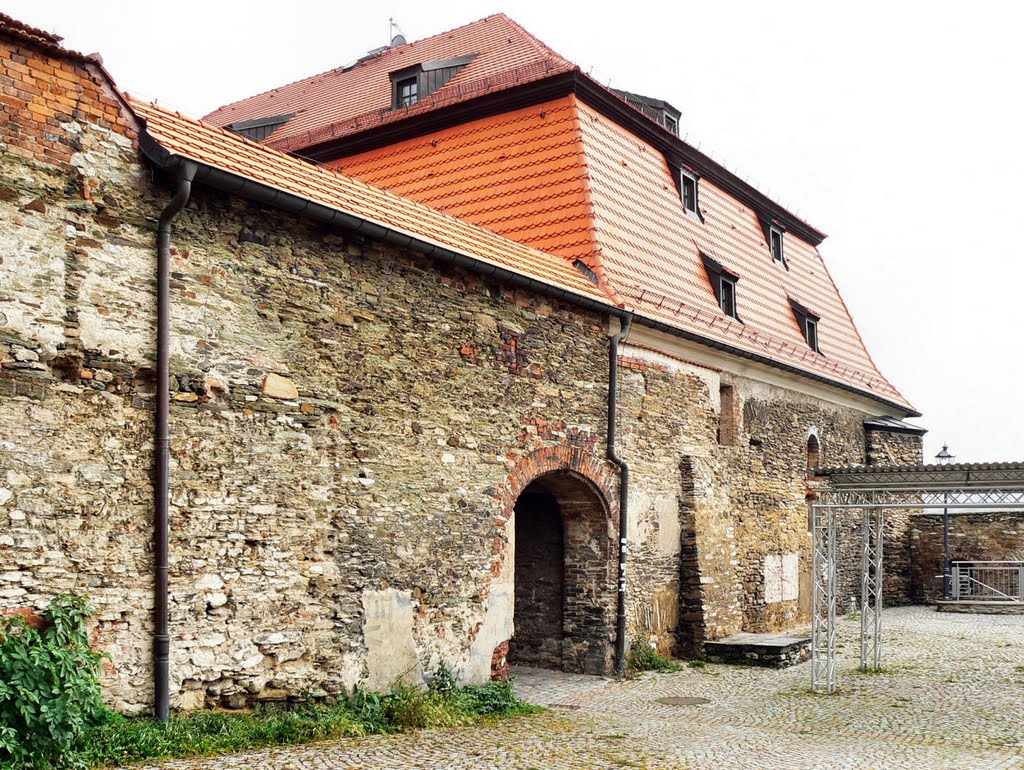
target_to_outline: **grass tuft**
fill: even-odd
[[[629,652],[628,667],[631,672],[654,671],[662,673],[676,672],[682,670],[683,666],[677,662],[665,656],[659,655],[647,640],[636,639],[632,644]]]
[[[396,681],[386,694],[357,689],[351,696],[330,704],[308,702],[298,706],[284,704],[262,705],[249,712],[200,711],[172,716],[165,724],[149,718],[128,718],[113,714],[110,721],[89,731],[76,747],[67,764],[79,767],[102,767],[139,761],[217,755],[272,746],[287,746],[318,741],[427,728],[444,728],[478,723],[500,717],[536,713],[544,709],[517,699],[511,682],[490,682],[484,685],[450,686],[451,678],[444,678],[444,687],[421,688]]]

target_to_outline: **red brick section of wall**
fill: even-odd
[[[134,138],[134,129],[112,87],[106,81],[98,61],[60,49],[58,39],[41,32],[34,36],[22,28],[12,28],[11,21],[0,15],[0,108],[4,116],[0,123],[0,137],[9,153],[69,170],[76,147],[77,132],[68,129],[67,124],[84,121]]]

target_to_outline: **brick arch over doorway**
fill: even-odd
[[[618,511],[613,507],[615,475],[590,455],[570,448],[545,448],[526,457],[509,477],[505,505],[510,515],[509,537],[513,557],[505,563],[514,569],[515,602],[514,617],[515,631],[510,645],[509,662],[543,666],[576,672],[605,673],[611,670],[615,627],[615,571],[617,563]]]

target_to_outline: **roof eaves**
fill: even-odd
[[[899,433],[922,436],[929,431],[922,427],[911,424],[895,418],[884,416],[868,419],[863,422],[865,429],[883,432]]]
[[[158,168],[173,169],[185,162],[197,164],[198,170],[194,179],[220,189],[287,211],[338,225],[372,238],[411,248],[423,254],[459,264],[480,274],[489,275],[592,310],[621,315],[623,309],[601,299],[597,296],[575,292],[568,288],[543,281],[527,272],[494,263],[467,252],[454,249],[447,244],[362,215],[355,214],[321,202],[310,196],[301,196],[266,182],[245,177],[219,167],[196,153],[186,155],[170,150],[145,128],[140,134],[140,149]],[[276,152],[244,137],[235,137],[265,152]],[[336,173],[315,166],[326,175]]]

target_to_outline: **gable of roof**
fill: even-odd
[[[497,14],[447,32],[364,57],[352,66],[344,66],[216,109],[204,119],[222,127],[289,113],[295,115],[265,140],[269,145],[292,153],[323,141],[418,115],[495,92],[576,69],[574,65],[557,54],[504,14]],[[471,60],[445,85],[410,107],[394,108],[392,102],[391,74],[431,61],[472,56]]]

